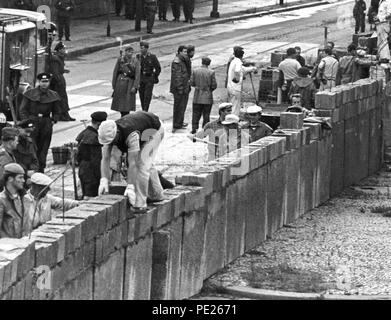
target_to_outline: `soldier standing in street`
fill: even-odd
[[[79,176],[81,183],[83,198],[85,200],[89,198],[98,196],[98,189],[101,176],[100,173],[100,165],[102,157],[101,151],[102,147],[98,140],[98,130],[101,123],[107,119],[107,113],[98,111],[91,114],[91,124],[77,136],[76,140],[78,143],[78,149],[77,160],[79,164]]]
[[[50,66],[50,72],[52,73],[52,77],[50,83],[50,89],[57,92],[61,99],[61,115],[59,121],[74,121],[77,120],[69,115],[69,109],[68,98],[66,90],[66,81],[63,73],[69,73],[70,71],[65,68],[66,46],[61,42],[59,42],[54,49],[55,51],[51,57]]]
[[[145,12],[147,23],[147,33],[149,34],[153,34],[152,29],[154,24],[156,11],[157,11],[157,4],[156,0],[145,0],[144,9],[145,7]]]
[[[187,47],[182,45],[178,49],[177,54],[174,59],[171,65],[171,75],[170,92],[174,95],[173,118],[173,127],[172,131],[173,133],[178,129],[186,128],[188,124],[184,122],[184,115],[186,110],[187,104],[190,88],[190,75],[187,62],[188,60]]]
[[[202,65],[200,68],[196,68],[192,73],[190,83],[195,89],[193,100],[192,130],[191,132],[192,134],[196,133],[198,129],[201,116],[203,117],[203,127],[209,122],[211,110],[213,102],[213,91],[217,88],[217,84],[214,71],[209,69],[209,66],[211,62],[210,58],[206,57],[202,57]]]
[[[167,21],[166,15],[167,13],[168,4],[168,0],[158,0],[158,11],[159,21]]]
[[[130,20],[134,20],[136,11],[136,0],[124,0],[125,2],[125,18]]]
[[[115,10],[116,16],[120,16],[122,9],[123,4],[123,0],[115,0]]]
[[[155,54],[148,52],[149,46],[149,42],[141,41],[140,44],[140,52],[137,56],[140,62],[141,69],[140,82],[139,93],[141,102],[142,110],[144,111],[148,111],[149,107],[152,97],[153,88],[155,83],[158,83],[158,78],[161,71],[161,66]]]
[[[180,20],[180,12],[181,0],[171,0],[171,6],[174,19],[171,21],[179,22]]]
[[[134,55],[133,57],[134,49],[130,46],[125,47],[125,54],[118,59],[115,67],[113,73],[112,85],[114,91],[111,109],[121,113],[121,117],[136,109],[136,93],[139,88],[140,76],[140,62]]]
[[[194,2],[194,0],[184,0],[183,3],[183,10],[185,18],[184,22],[189,22],[191,25],[193,22]]]
[[[72,12],[74,11],[75,7],[75,6],[72,0],[58,0],[55,5],[55,7],[57,10],[57,15],[58,31],[59,41],[62,41],[62,39],[65,29],[65,40],[67,41],[71,41],[70,36],[70,23]]]
[[[20,114],[21,120],[30,119],[34,125],[34,130],[31,136],[37,147],[37,155],[39,163],[39,171],[43,173],[46,166],[46,159],[52,136],[53,124],[57,122],[61,114],[60,97],[56,92],[49,89],[51,75],[47,73],[42,73],[37,76],[40,85],[24,93],[23,99],[20,108]]]

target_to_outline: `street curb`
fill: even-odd
[[[226,287],[220,287],[217,291],[222,292],[232,295],[253,299],[266,300],[391,300],[391,296],[385,295],[332,295],[328,294],[306,293],[302,293],[282,291],[275,290],[259,289],[249,287],[237,286],[230,286]]]
[[[271,14],[279,13],[312,7],[329,4],[331,4],[327,1],[319,1],[305,4],[288,6],[287,7],[264,11],[264,7],[254,8],[250,10],[254,13],[247,13],[250,9],[238,11],[239,15],[228,17],[215,19],[215,20],[201,22],[182,26],[154,33],[153,35],[140,33],[140,35],[131,37],[123,40],[123,44],[138,42],[141,35],[144,40],[158,38],[164,36],[186,31],[193,29],[200,28],[212,25],[225,23],[227,22],[241,20],[259,16],[259,17]],[[120,42],[115,40],[111,42],[103,44],[98,44],[84,48],[75,50],[69,50],[66,58],[70,59],[78,58],[77,57],[113,47],[119,46]]]

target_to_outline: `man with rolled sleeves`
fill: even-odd
[[[158,83],[158,78],[161,71],[161,67],[159,62],[156,56],[148,51],[149,47],[149,43],[145,41],[140,41],[140,52],[137,56],[140,62],[141,70],[140,79],[139,94],[143,111],[148,111],[149,107],[152,97],[153,88],[155,83]]]
[[[77,160],[79,164],[79,176],[81,183],[83,199],[87,199],[98,195],[99,184],[101,176],[100,171],[100,167],[102,156],[102,146],[99,142],[98,137],[98,130],[101,123],[107,119],[107,112],[98,111],[91,114],[91,125],[85,129],[77,136],[76,140],[78,143],[78,149]]]
[[[46,166],[46,159],[52,136],[53,124],[57,122],[61,114],[60,97],[56,92],[49,89],[51,75],[48,73],[40,73],[37,77],[39,84],[36,88],[31,89],[24,93],[22,102],[20,108],[20,117],[22,121],[27,119],[31,120],[34,125],[34,130],[31,136],[37,147],[37,155],[39,163],[39,172],[43,173]]]
[[[147,33],[149,34],[153,34],[152,29],[154,24],[156,11],[157,11],[157,0],[145,0],[144,6],[145,14],[147,22]]]
[[[22,167],[18,164],[14,163],[9,163],[4,168],[3,182],[5,186],[3,191],[0,194],[0,238],[21,238],[29,233],[32,229],[32,221],[25,211],[24,201],[25,197],[24,183],[25,181],[24,177],[25,173]]]
[[[164,129],[159,117],[152,113],[141,111],[137,111],[129,114],[116,121],[110,120],[103,121],[98,130],[98,137],[99,141],[103,146],[102,151],[101,172],[101,176],[99,188],[99,195],[109,192],[110,163],[110,159],[113,146],[117,146],[123,154],[127,154],[127,186],[125,194],[133,208],[135,213],[145,213],[147,209],[147,197],[152,201],[160,201],[164,199],[163,194],[163,189],[159,179],[158,173],[154,165],[154,160],[156,156],[158,148],[164,136]]]

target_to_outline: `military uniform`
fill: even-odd
[[[55,5],[55,7],[57,11],[58,35],[60,42],[62,38],[65,30],[65,36],[66,40],[70,41],[70,25],[71,15],[74,10],[75,6],[72,0],[58,0]],[[69,11],[67,8],[70,7]]]
[[[193,20],[194,4],[194,0],[184,0],[183,3],[183,9],[185,20],[185,22],[190,22],[191,24]]]
[[[120,16],[122,9],[123,4],[123,0],[115,0],[115,10],[116,16]]]
[[[167,13],[168,4],[168,0],[158,0],[158,12],[159,20],[167,21],[166,15]]]
[[[154,24],[156,11],[157,11],[157,4],[156,0],[145,0],[144,7],[147,23],[147,33],[152,33],[152,29]]]
[[[138,53],[137,58],[139,59],[141,67],[140,83],[139,90],[139,94],[141,102],[142,110],[144,111],[148,111],[149,107],[152,97],[153,88],[155,83],[158,83],[158,78],[161,71],[161,67],[156,55],[152,54],[148,52],[145,57],[144,55]]]
[[[174,17],[174,21],[179,21],[180,17],[180,12],[181,0],[171,0],[171,4],[172,12]]]
[[[22,120],[30,119],[34,124],[34,130],[31,136],[37,147],[37,155],[39,163],[39,171],[43,173],[46,166],[46,159],[51,140],[53,127],[53,122],[57,122],[60,116],[61,111],[60,104],[60,96],[54,91],[50,90],[44,91],[39,86],[24,93],[23,99],[20,108],[20,116]]]

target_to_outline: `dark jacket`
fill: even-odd
[[[70,17],[72,14],[75,8],[74,2],[71,0],[58,0],[55,5],[55,7],[57,10],[57,16],[60,17]],[[65,9],[68,7],[70,7],[69,11]]]
[[[304,56],[298,55],[296,59],[300,64],[303,68],[305,65],[305,58],[303,57]]]
[[[250,143],[251,143],[260,139],[273,133],[273,129],[270,126],[263,122],[259,121],[256,122],[258,123],[252,124],[249,122],[247,122],[241,126],[242,131],[243,130],[247,130],[249,131],[250,139]]]
[[[307,77],[305,78],[299,77],[294,79],[291,85],[290,90],[288,94],[289,97],[294,94],[299,93],[301,94],[301,103],[302,107],[303,107],[310,110],[314,107],[316,90],[314,83],[312,78]]]
[[[19,134],[19,140],[17,148],[14,152],[14,157],[15,155],[16,162],[22,166],[26,172],[31,170],[34,171],[38,171],[39,165],[37,155],[37,149],[31,137],[24,134]]]
[[[353,14],[354,18],[360,17],[364,15],[365,15],[366,5],[366,4],[364,0],[360,0],[356,2],[353,9]]]
[[[146,56],[144,57],[143,55],[139,54],[138,53],[137,57],[140,62],[140,81],[147,81],[154,80],[157,84],[157,80],[161,72],[161,67],[156,55],[153,54],[148,52]]]
[[[185,59],[182,55],[177,54],[173,61],[171,65],[171,77],[170,92],[174,94],[187,94],[190,90],[190,83],[189,85],[190,76],[186,63]]]
[[[66,81],[64,76],[65,70],[65,61],[64,57],[56,53],[51,56],[50,63],[50,72],[53,76],[50,83],[50,89],[57,92],[61,99],[61,105],[62,111],[67,111],[70,109],[68,103],[68,98],[66,90]]]
[[[34,4],[33,5],[32,0],[17,0],[14,2],[14,6],[16,9],[27,10],[34,11],[36,10]]]
[[[31,219],[25,213],[24,200],[25,192],[21,192],[18,200],[14,199],[7,189],[6,189],[0,193],[0,238],[20,238],[27,235],[31,231],[32,227]]]
[[[213,104],[213,96],[212,92],[217,88],[217,84],[214,71],[209,69],[203,66],[194,70],[191,76],[191,81],[190,79],[191,86],[195,87],[193,102],[195,104],[204,104],[209,105]]]

